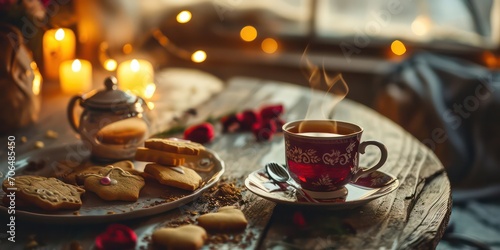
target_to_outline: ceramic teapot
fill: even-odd
[[[142,145],[144,141],[149,135],[149,124],[146,113],[148,109],[144,99],[118,89],[117,85],[117,81],[115,77],[110,77],[105,80],[105,89],[100,91],[93,91],[83,95],[78,95],[71,98],[67,108],[67,113],[70,125],[80,136],[82,141],[90,150],[93,159],[104,162],[128,159],[132,159],[134,157],[137,147]],[[78,102],[83,110],[77,119],[75,112],[75,107]]]

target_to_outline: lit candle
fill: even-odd
[[[155,89],[154,80],[154,73],[153,69],[152,64],[145,60],[140,60],[134,59],[120,63],[117,70],[117,78],[119,87],[124,90],[128,90],[138,95],[147,99],[153,95]]]
[[[60,78],[61,88],[63,93],[70,94],[76,94],[89,91],[92,86],[92,67],[90,62],[85,60],[77,59],[62,62],[60,66]]]
[[[45,32],[43,39],[43,49],[44,63],[45,77],[53,79],[57,79],[59,75],[59,66],[63,61],[70,60],[75,58],[75,35],[72,30],[64,28],[60,28],[58,29],[51,29]]]

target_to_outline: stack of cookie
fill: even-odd
[[[199,155],[201,151],[205,149],[203,145],[189,141],[177,139],[149,139],[145,141],[145,147],[138,148],[134,159],[138,161],[151,162],[145,166],[144,172],[150,175],[159,182],[165,185],[191,191],[195,190],[202,184],[202,178],[197,172],[189,168],[183,166],[186,155]]]

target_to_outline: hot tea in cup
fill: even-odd
[[[379,168],[385,163],[387,156],[387,151],[385,147],[382,143],[375,141],[368,141],[360,142],[363,129],[357,125],[350,123],[331,120],[301,120],[287,123],[283,127],[285,141],[286,161],[290,172],[295,181],[299,183],[304,190],[313,197],[319,199],[330,199],[345,195],[346,193],[345,185],[350,182],[355,181],[361,176],[373,172]],[[378,163],[369,168],[359,168],[359,153],[363,154],[367,145],[373,145],[379,148],[381,152],[381,157]]]

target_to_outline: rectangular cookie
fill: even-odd
[[[176,139],[165,139],[153,138],[145,141],[145,147],[147,148],[164,151],[174,153],[180,154],[195,155],[199,155],[201,150],[206,150],[204,146],[198,143],[186,140]]]
[[[184,167],[180,166],[174,168],[152,163],[145,166],[144,172],[145,172],[153,176],[156,180],[162,184],[169,186],[175,187],[186,190],[192,191],[197,189],[202,183],[202,179],[200,175],[195,171],[189,168]]]
[[[162,165],[173,166],[179,166],[185,163],[185,158],[178,154],[151,149],[146,148],[142,147],[139,147],[136,152],[135,159],[135,160],[139,161],[150,162],[154,162]]]

